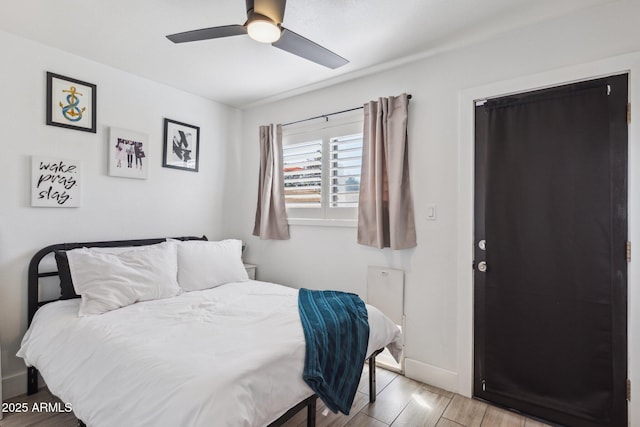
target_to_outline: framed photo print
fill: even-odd
[[[47,72],[47,89],[46,124],[49,125],[96,133],[96,85],[49,72]]]
[[[147,159],[148,135],[143,133],[112,127],[109,129],[109,140],[108,144],[109,160],[109,175],[116,177],[147,179],[148,175],[148,163]]]
[[[198,172],[199,164],[199,127],[164,118],[164,125],[163,167],[179,169],[196,172]]]

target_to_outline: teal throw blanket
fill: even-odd
[[[300,288],[298,301],[298,305],[306,342],[306,352],[303,379],[309,386],[323,401],[329,409],[335,413],[339,411],[348,415],[356,393],[365,360],[369,334],[368,316],[365,304],[357,295],[338,291],[314,291]]]

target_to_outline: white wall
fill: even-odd
[[[640,100],[636,63],[640,63],[639,0],[621,0],[611,4],[519,30],[468,47],[427,57],[420,61],[299,96],[239,112],[224,106],[43,46],[1,32],[0,101],[1,144],[0,171],[0,335],[5,397],[22,391],[24,367],[14,356],[26,326],[26,270],[31,255],[42,246],[63,241],[125,238],[204,233],[214,238],[236,236],[248,241],[247,259],[258,264],[258,278],[298,286],[341,289],[366,294],[366,265],[380,265],[406,270],[407,372],[410,376],[468,394],[464,380],[457,377],[467,375],[468,344],[469,276],[470,267],[464,254],[471,239],[468,224],[473,215],[467,199],[469,189],[468,138],[461,130],[471,111],[459,104],[473,93],[527,89],[542,84],[559,83],[602,68],[584,65],[632,52],[619,64],[629,64],[631,75],[631,100]],[[418,248],[402,251],[378,250],[357,245],[355,228],[292,226],[290,241],[261,241],[251,236],[256,197],[258,154],[258,124],[286,122],[361,105],[368,100],[404,92],[412,93],[409,130],[412,176],[418,234]],[[92,134],[45,126],[45,71],[51,71],[98,84],[98,134]],[[83,207],[75,209],[29,208],[29,158],[32,154],[79,159],[83,162]],[[106,145],[109,125],[149,132],[151,164],[148,181],[106,177]],[[201,172],[197,174],[161,168],[162,117],[167,117],[201,126]],[[630,313],[629,327],[630,377],[640,385],[640,341],[631,339],[640,332],[640,297],[633,287],[640,274],[636,260],[630,264],[629,289]],[[640,153],[633,147],[639,133],[637,117],[630,127],[630,237],[640,243],[637,217],[640,209]],[[427,204],[437,204],[437,221],[426,220]],[[631,405],[633,425],[640,425],[640,405]],[[583,64],[583,71],[566,73],[552,72]]]
[[[461,124],[470,120],[473,108],[460,105],[473,88],[482,87],[500,96],[502,90],[522,91],[542,85],[559,84],[573,79],[597,76],[600,70],[617,68],[583,65],[632,52],[624,60],[612,62],[631,70],[631,99],[640,99],[635,63],[640,63],[640,27],[635,22],[640,13],[640,2],[621,1],[515,31],[477,44],[427,57],[417,62],[308,93],[246,110],[243,116],[243,141],[230,156],[229,182],[236,184],[229,197],[226,204],[229,208],[228,222],[236,234],[248,242],[247,259],[257,264],[259,279],[312,288],[335,288],[366,294],[366,265],[380,265],[406,270],[406,341],[407,375],[455,391],[468,395],[471,371],[465,364],[472,356],[470,347],[471,291],[471,234],[472,204],[467,203],[472,177],[468,160],[472,142],[461,131]],[[303,226],[292,226],[290,241],[261,241],[251,235],[255,209],[258,155],[257,129],[260,124],[288,122],[361,105],[369,99],[411,92],[409,132],[412,182],[416,212],[418,248],[403,251],[378,250],[356,245],[356,229]],[[635,260],[629,271],[630,330],[629,349],[631,379],[640,384],[640,344],[632,338],[640,329],[640,297],[633,287],[640,274]],[[637,190],[640,155],[636,149],[630,148],[630,238],[640,242],[637,217],[640,195]],[[437,221],[426,220],[427,204],[437,204]],[[640,405],[630,405],[633,425],[640,425]],[[585,66],[574,72],[551,72],[580,64]],[[638,138],[638,132],[632,125],[630,145]],[[507,80],[515,85],[493,85]],[[254,172],[245,167],[254,165]]]
[[[26,392],[25,364],[14,356],[26,327],[27,311],[27,268],[30,258],[39,249],[53,243],[204,234],[211,238],[227,237],[223,227],[223,194],[226,183],[226,147],[238,143],[242,115],[238,110],[53,49],[0,32],[0,50],[2,57],[0,68],[0,124],[0,334],[5,397]],[[97,84],[97,134],[45,125],[46,70]],[[30,158],[33,154],[82,161],[82,206],[78,208],[30,208]],[[107,138],[110,125],[149,134],[146,163],[149,169],[148,180],[107,177]],[[200,126],[200,173],[163,168],[161,159],[164,117]]]

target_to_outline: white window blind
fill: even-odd
[[[334,138],[330,139],[330,193],[329,208],[334,208],[357,207],[359,195],[361,167],[362,163],[362,151],[363,143],[362,134],[353,135]]]
[[[322,197],[322,140],[315,140],[317,141],[306,142],[287,145],[283,147],[283,157],[285,201],[288,208],[320,208]]]

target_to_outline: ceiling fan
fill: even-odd
[[[179,43],[211,39],[247,34],[255,40],[265,43],[269,43],[278,48],[321,65],[334,69],[347,64],[349,61],[325,48],[302,36],[281,26],[285,12],[286,0],[246,0],[247,20],[243,25],[232,25],[213,27],[178,33],[166,36],[174,43]]]

